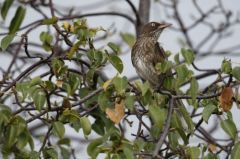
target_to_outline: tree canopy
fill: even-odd
[[[238,30],[234,27],[240,25],[239,14],[229,9],[219,0],[206,10],[197,0],[188,1],[192,11],[197,12],[197,16],[192,15],[192,20],[190,24],[184,21],[185,16],[180,7],[183,2],[178,0],[164,1],[157,0],[153,1],[142,0],[138,1],[122,0],[129,8],[128,12],[112,9],[87,13],[79,11],[73,7],[62,6],[59,1],[45,0],[5,0],[0,3],[1,9],[0,38],[1,36],[0,93],[0,140],[1,158],[36,159],[40,158],[55,159],[81,158],[87,154],[89,158],[124,159],[166,158],[209,159],[228,158],[237,159],[240,153],[239,130],[237,123],[235,110],[239,111],[239,103],[240,67],[239,63],[234,63],[231,57],[239,57],[240,44],[230,45],[226,48],[220,48],[221,42],[230,43],[225,39],[231,39]],[[160,14],[159,7],[166,17],[163,21],[169,21],[173,23],[171,31],[181,35],[178,39],[181,48],[177,53],[166,51],[170,59],[156,65],[156,70],[160,73],[172,71],[173,75],[165,78],[163,82],[164,90],[158,90],[151,87],[148,81],[143,82],[136,77],[127,77],[122,74],[124,69],[128,69],[121,58],[123,54],[129,53],[143,25],[149,21],[151,11],[155,14]],[[103,27],[104,21],[95,26],[89,25],[89,17],[105,17],[112,22],[117,17],[121,17],[126,24],[133,26],[134,30],[118,31],[116,26]],[[199,60],[211,56],[224,56],[220,68],[212,68],[210,62],[206,68],[199,67]],[[103,70],[111,65],[117,73],[114,77],[109,78]],[[191,32],[200,28],[207,30],[204,34],[199,32],[197,36]],[[94,9],[99,7],[103,1],[88,5]],[[218,24],[212,20],[216,15],[222,23]],[[201,80],[211,79],[205,85],[201,85]],[[115,1],[107,1],[115,6],[121,6]],[[221,138],[216,137],[217,132],[223,134]],[[36,14],[40,19],[30,17]],[[118,41],[111,39],[118,36]]]

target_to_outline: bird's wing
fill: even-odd
[[[157,55],[153,57],[157,57],[153,59],[153,61],[154,65],[160,62],[162,62],[167,58],[164,50],[159,44],[158,41],[156,44],[155,42],[154,53]]]

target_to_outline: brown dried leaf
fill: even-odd
[[[217,149],[216,145],[212,144],[209,144],[208,147],[209,150],[214,153],[214,151],[215,153]]]
[[[62,104],[62,107],[65,108],[71,108],[71,104],[68,98],[64,97]]]
[[[224,112],[227,112],[231,109],[232,105],[233,91],[231,87],[225,87],[222,91],[220,96],[219,97],[220,104],[222,109],[223,109]]]
[[[125,114],[124,109],[125,109],[123,100],[122,100],[118,103],[117,101],[115,104],[115,108],[113,109],[108,108],[106,109],[106,113],[110,119],[112,121],[116,124],[119,124],[121,120],[124,116]]]

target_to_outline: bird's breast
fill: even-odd
[[[133,65],[135,68],[138,75],[143,79],[148,81],[153,85],[157,85],[155,84],[159,83],[159,76],[156,71],[155,69],[154,62],[152,61],[157,60],[158,57],[155,57],[156,55],[154,51],[155,41],[152,40],[147,38],[147,39],[140,38],[135,44],[132,50],[132,61]]]

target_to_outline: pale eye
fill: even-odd
[[[151,26],[154,27],[155,27],[155,23],[151,23]]]

